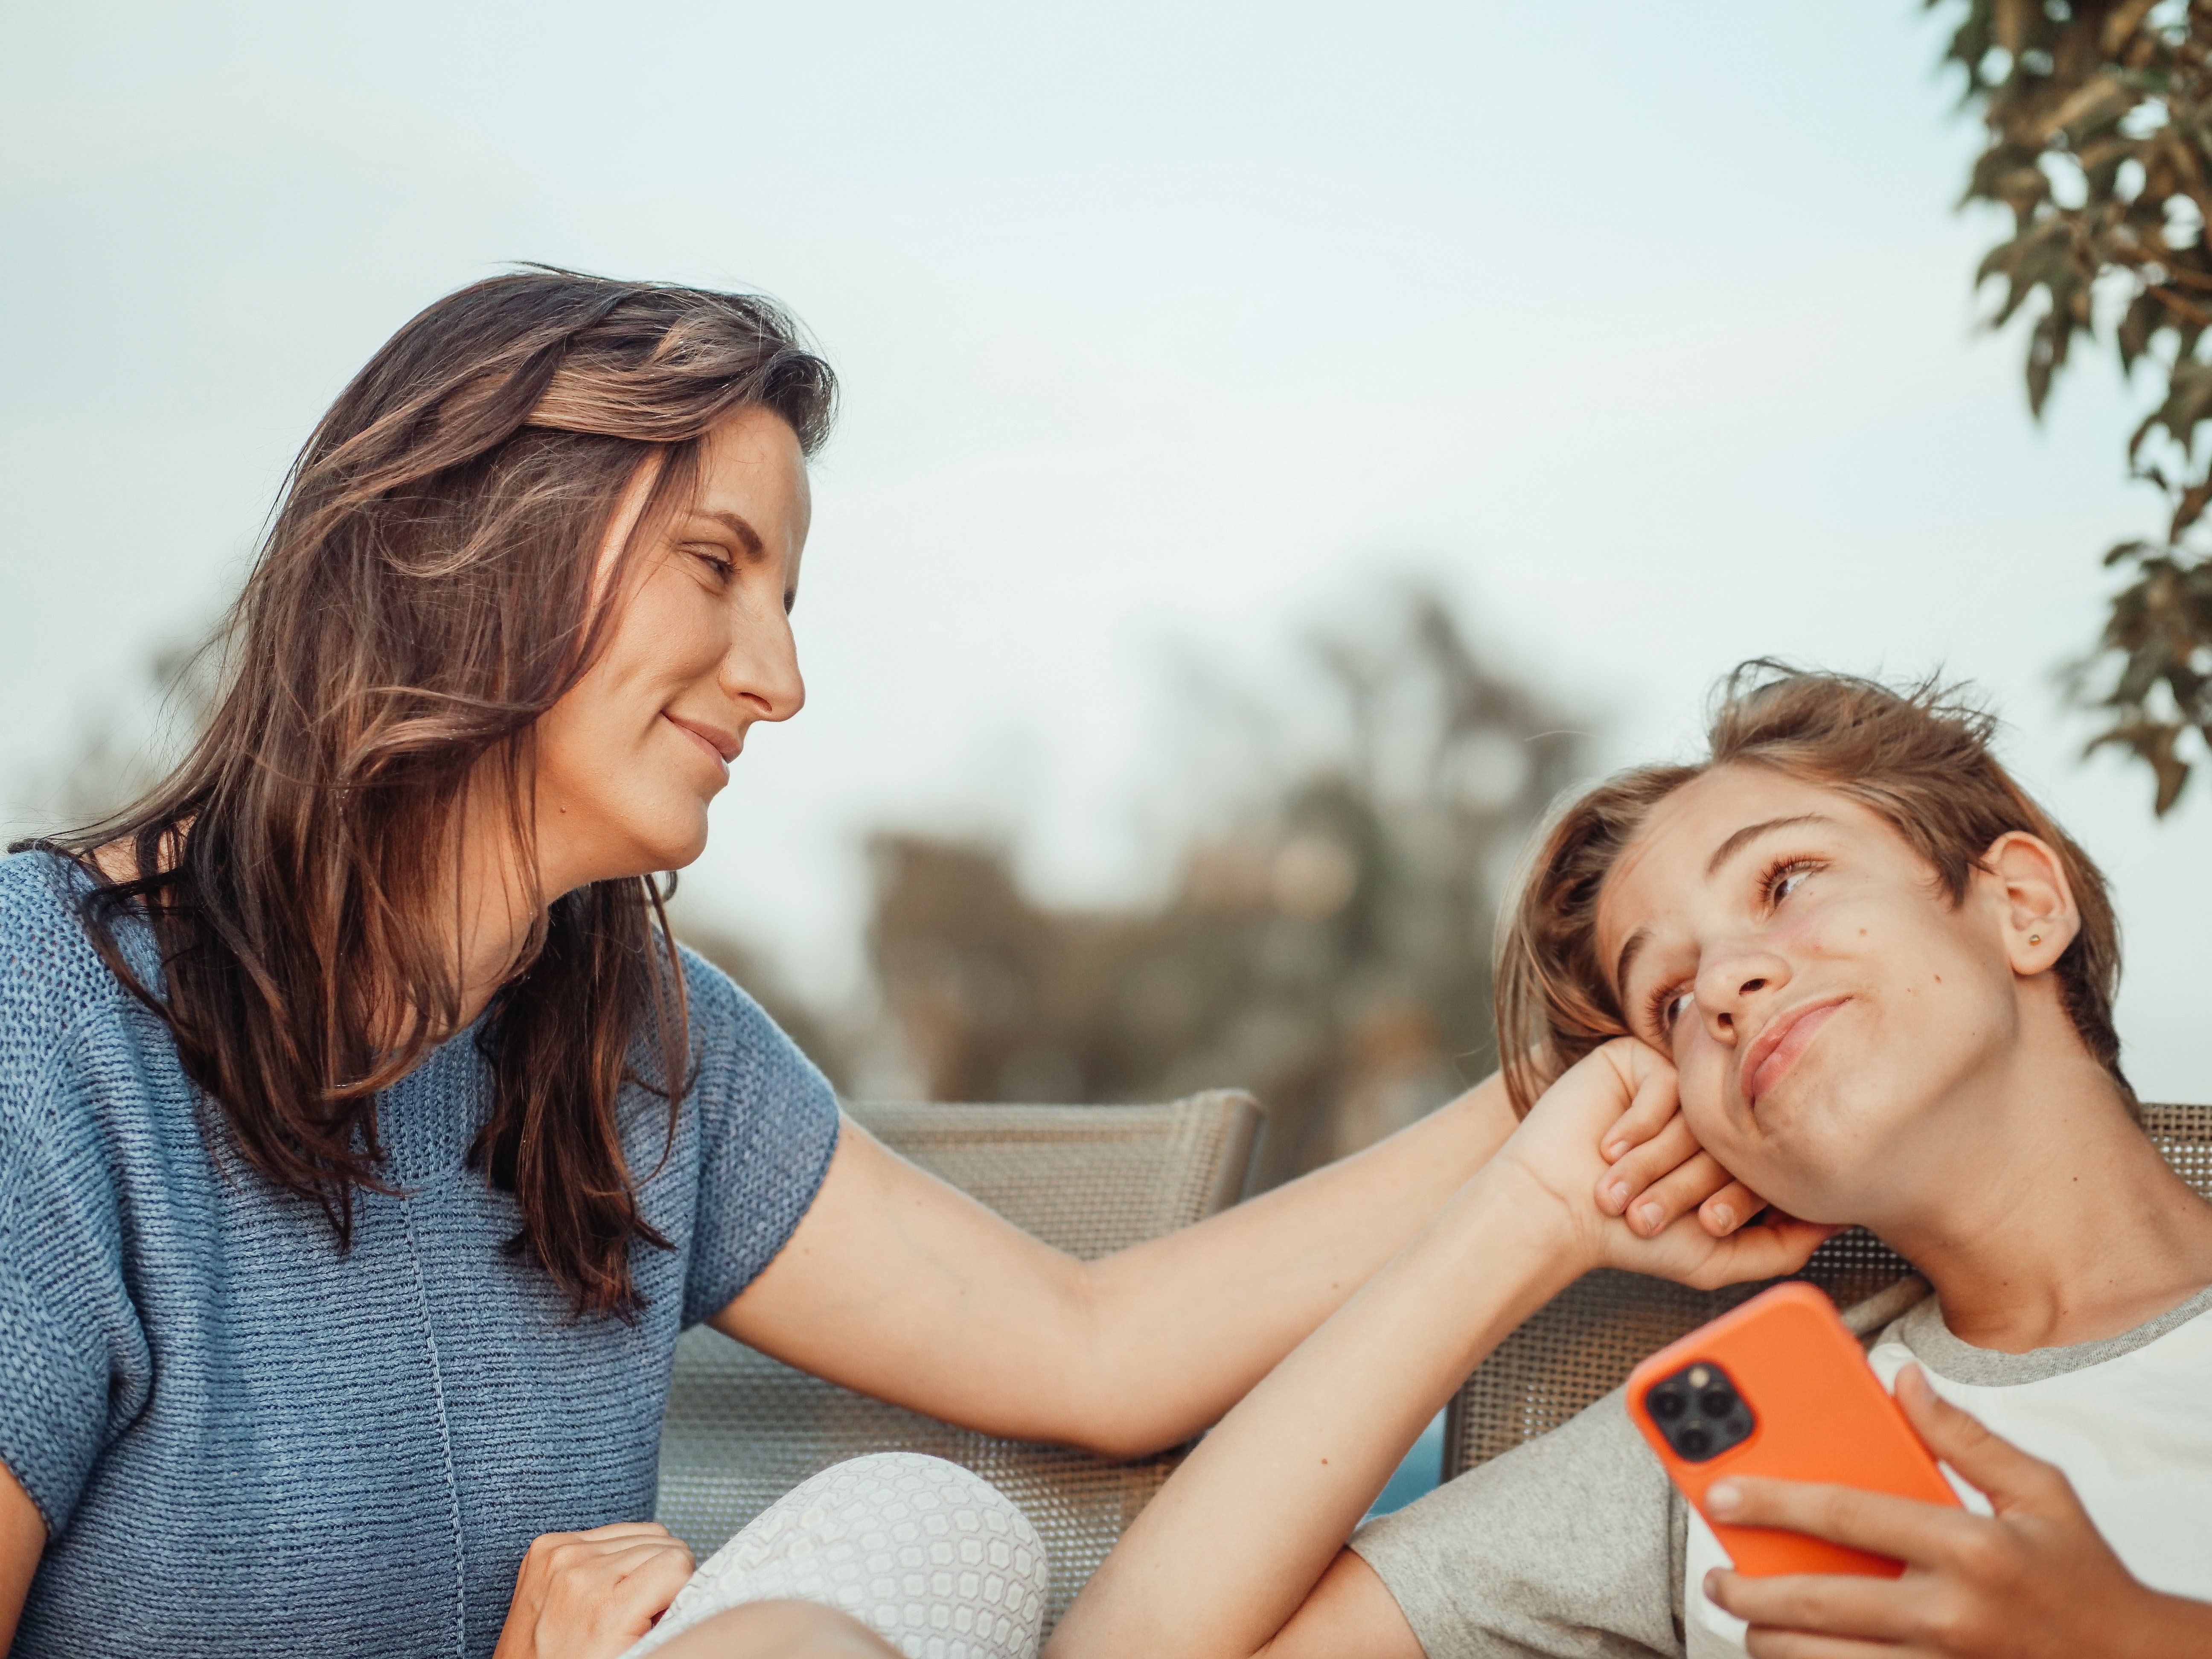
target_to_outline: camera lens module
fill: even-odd
[[[1755,1425],[1752,1412],[1723,1370],[1710,1362],[1697,1362],[1652,1384],[1644,1394],[1644,1407],[1678,1455],[1689,1462],[1705,1462],[1748,1439]]]

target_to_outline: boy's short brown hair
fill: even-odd
[[[2034,834],[2058,854],[2081,915],[2081,928],[2057,964],[2063,1003],[2087,1052],[2127,1090],[2112,1011],[2120,969],[2118,927],[2104,877],[2083,851],[2017,783],[1990,750],[1996,720],[1958,689],[1932,678],[1899,690],[1860,677],[1800,671],[1766,659],[1741,664],[1721,685],[1708,732],[1708,757],[1692,764],[1651,764],[1616,774],[1570,804],[1544,833],[1499,938],[1495,1014],[1505,1076],[1516,1112],[1525,1113],[1550,1080],[1587,1053],[1629,1030],[1595,945],[1597,902],[1607,875],[1662,799],[1720,765],[1760,765],[1838,792],[1881,816],[1930,867],[1955,904],[1962,902],[1984,851],[2008,830]]]

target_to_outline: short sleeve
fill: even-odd
[[[721,971],[686,949],[684,958],[695,1053],[700,1057],[696,1088],[701,1137],[698,1208],[684,1293],[684,1324],[695,1324],[727,1306],[775,1258],[810,1207],[825,1176],[839,1133],[839,1109],[831,1085],[784,1032]]]
[[[1617,1390],[1559,1428],[1468,1472],[1407,1508],[1364,1526],[1349,1545],[1382,1579],[1431,1659],[1486,1659],[1541,1655],[1547,1659],[1678,1659],[1684,1652],[1674,1590],[1679,1571],[1665,1473],[1630,1423]]]
[[[44,1092],[36,1079],[18,1075],[0,1080],[0,1458],[32,1498],[52,1537],[67,1526],[101,1451],[145,1401],[150,1368],[145,1338],[126,1288],[115,1199],[95,1142],[62,1098]]]

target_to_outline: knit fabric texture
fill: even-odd
[[[488,1656],[496,1643],[524,1548],[538,1534],[651,1518],[661,1423],[678,1331],[726,1305],[774,1257],[814,1199],[837,1140],[838,1111],[829,1084],[743,992],[696,955],[684,955],[696,1079],[665,1159],[665,1103],[633,1086],[620,1103],[625,1147],[646,1216],[675,1249],[633,1248],[632,1267],[647,1306],[636,1322],[577,1317],[541,1267],[501,1250],[520,1225],[515,1201],[465,1166],[466,1149],[490,1109],[490,1076],[470,1032],[451,1039],[378,1103],[387,1177],[404,1195],[356,1194],[354,1243],[343,1255],[319,1206],[277,1190],[241,1163],[183,1070],[167,1030],[100,962],[76,915],[83,876],[52,854],[0,859],[0,1457],[37,1504],[49,1535],[13,1647],[14,1659]],[[160,988],[150,929],[129,921],[117,936],[146,984]]]

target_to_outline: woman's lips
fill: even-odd
[[[1752,1107],[1782,1079],[1826,1022],[1849,999],[1840,997],[1778,1016],[1753,1042],[1752,1051],[1747,1054],[1743,1086],[1747,1103]]]
[[[664,718],[703,749],[726,773],[737,750],[735,744],[721,738],[721,735],[672,715],[665,714]]]

